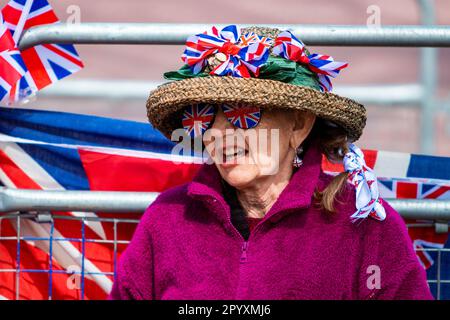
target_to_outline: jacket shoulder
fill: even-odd
[[[170,188],[160,193],[157,197],[147,208],[144,212],[140,223],[147,224],[153,223],[161,219],[168,221],[175,215],[179,215],[180,213],[184,212],[185,208],[188,204],[190,199],[187,194],[187,190],[189,183],[186,183],[181,185]]]

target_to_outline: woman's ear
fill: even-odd
[[[294,121],[294,125],[290,141],[290,145],[294,150],[304,141],[311,131],[316,119],[316,115],[310,112],[306,111],[296,111],[293,113]]]

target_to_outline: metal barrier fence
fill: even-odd
[[[117,234],[118,224],[136,224],[140,221],[138,219],[116,218],[84,217],[53,215],[49,213],[22,213],[14,214],[0,215],[0,227],[2,224],[2,220],[12,220],[16,223],[17,236],[0,236],[0,241],[13,241],[16,245],[16,255],[15,268],[9,269],[0,269],[0,273],[11,273],[15,274],[15,280],[14,295],[16,300],[20,300],[21,289],[21,274],[30,273],[48,274],[48,299],[51,300],[53,296],[53,274],[60,274],[80,276],[80,287],[75,289],[79,290],[80,295],[80,299],[85,300],[85,279],[89,276],[97,276],[102,275],[115,277],[116,268],[118,259],[118,246],[128,244],[130,239],[118,239]],[[79,271],[75,270],[61,270],[53,268],[53,246],[55,242],[63,242],[80,243],[82,248],[80,260],[81,268]],[[86,256],[86,243],[95,243],[113,246],[112,272],[108,271],[93,272],[87,271],[85,266]],[[26,268],[21,268],[21,249],[23,241],[42,242],[47,242],[49,250],[48,261],[48,269]],[[91,221],[112,223],[113,227],[114,235],[112,240],[104,239],[95,239],[86,237],[86,222]],[[81,237],[60,237],[54,236],[54,229],[55,220],[71,220],[80,222]],[[22,220],[31,220],[36,222],[50,225],[50,233],[49,237],[40,237],[32,235],[23,235],[21,228]]]
[[[118,212],[143,212],[147,207],[159,194],[155,192],[139,192],[93,191],[37,190],[15,189],[0,187],[0,212],[29,211],[59,211]],[[420,199],[388,199],[390,204],[406,219],[423,219],[441,221],[450,221],[450,200]]]
[[[118,224],[137,224],[139,219],[87,217],[63,216],[28,212],[30,213],[12,214],[0,215],[0,226],[2,225],[2,221],[7,219],[15,222],[17,230],[17,236],[0,236],[0,241],[10,241],[15,243],[16,251],[16,255],[15,268],[7,269],[0,269],[0,273],[5,273],[14,274],[15,278],[15,284],[14,291],[15,299],[19,300],[21,296],[21,275],[28,273],[41,273],[48,274],[48,299],[51,300],[53,296],[53,275],[62,274],[79,276],[80,282],[79,288],[75,288],[79,293],[80,299],[85,299],[85,277],[102,275],[114,277],[117,269],[118,253],[118,246],[128,244],[130,239],[118,239],[117,234]],[[75,270],[61,270],[53,268],[53,245],[57,242],[63,242],[80,243],[82,248],[80,260],[81,268],[79,271]],[[47,242],[49,250],[48,263],[48,268],[39,269],[37,268],[30,269],[21,267],[21,246],[24,241],[36,241]],[[111,262],[112,266],[112,271],[91,272],[86,270],[85,263],[86,258],[85,249],[87,243],[95,243],[112,246],[113,258]],[[442,279],[441,275],[442,271],[441,262],[446,254],[450,254],[450,249],[446,248],[416,248],[417,251],[421,251],[429,253],[434,252],[438,253],[436,262],[437,266],[436,278],[428,278],[428,283],[436,286],[436,299],[440,300],[442,293],[442,286],[450,286],[450,279]],[[94,239],[86,236],[85,226],[88,221],[107,222],[113,224],[114,235],[112,240],[104,239]],[[80,222],[81,237],[58,237],[53,234],[54,226],[56,220],[72,220]],[[21,227],[23,220],[28,220],[49,225],[50,231],[49,237],[40,237],[27,235],[22,234]],[[408,228],[431,226],[433,224],[409,224]]]
[[[442,262],[447,256],[443,255],[450,255],[450,248],[415,248],[417,254],[418,252],[429,253],[436,253],[437,257],[436,261],[433,263],[436,263],[436,277],[432,278],[428,277],[427,282],[431,285],[435,285],[436,289],[434,293],[437,300],[441,300],[442,296],[443,286],[450,287],[450,278],[442,279],[442,272],[443,268],[442,266]],[[415,228],[432,227],[434,224],[424,223],[410,223],[412,224],[407,224],[408,228]],[[443,227],[448,229],[448,223]],[[436,228],[437,229],[436,225],[434,225]]]

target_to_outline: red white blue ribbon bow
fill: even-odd
[[[357,211],[350,217],[354,223],[357,219],[363,219],[369,216],[377,220],[381,221],[386,218],[385,210],[379,197],[378,185],[377,184],[377,179],[372,169],[371,169],[366,165],[362,151],[353,144],[349,144],[349,152],[345,154],[343,161],[345,170],[349,173],[349,179],[356,189],[356,205]]]
[[[222,53],[222,62],[209,73],[221,76],[228,75],[247,78],[251,77],[251,73],[257,77],[261,66],[266,62],[269,54],[269,50],[265,41],[260,41],[259,37],[255,35],[250,35],[241,39],[241,34],[236,25],[225,26],[220,32],[215,26],[210,30],[203,33],[192,36],[187,39],[186,48],[182,56],[182,60],[191,67],[194,74],[198,74],[206,66],[208,57],[217,53]]]
[[[334,78],[339,74],[340,70],[348,66],[348,63],[344,62],[334,61],[333,57],[327,55],[315,54],[307,54],[303,42],[298,39],[289,31],[282,31],[275,40],[275,43],[271,53],[299,63],[306,65],[309,69],[317,74],[321,90],[326,92],[332,90],[332,85],[330,77]]]

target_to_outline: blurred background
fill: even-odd
[[[368,122],[364,133],[358,144],[361,148],[450,156],[450,48],[430,49],[428,56],[436,55],[436,74],[422,65],[425,49],[409,48],[313,47],[309,46],[310,51],[332,55],[336,60],[348,61],[349,65],[333,83],[336,93],[350,94],[354,86],[363,87],[359,95],[378,88],[380,99],[390,100],[390,95],[398,93],[403,97],[401,101],[367,102]],[[81,22],[148,22],[180,23],[311,24],[366,25],[374,7],[379,9],[381,26],[390,25],[419,25],[423,23],[450,25],[450,0],[425,1],[413,0],[343,0],[339,1],[321,0],[312,1],[300,0],[253,0],[241,1],[205,0],[126,0],[58,0],[51,3],[62,23],[69,20],[75,10],[79,10]],[[162,72],[178,69],[182,64],[180,57],[184,46],[126,45],[78,45],[76,47],[86,67],[65,80],[51,86],[38,94],[38,98],[22,107],[72,112],[147,122],[145,106],[146,98],[153,84],[163,82]],[[67,91],[83,90],[113,92],[119,87],[129,87],[134,94],[122,97],[99,94],[94,97],[76,97],[68,95]],[[431,98],[424,94],[420,85],[426,74],[422,71],[426,69],[436,86],[431,91]],[[427,16],[425,3],[431,3],[434,8]],[[425,133],[432,138],[427,141],[422,138]],[[6,5],[7,0],[0,0],[0,6]],[[389,85],[395,86],[393,90],[384,90]],[[429,116],[429,121],[420,121]],[[377,86],[372,89],[365,86]],[[423,95],[424,99],[417,99]]]

